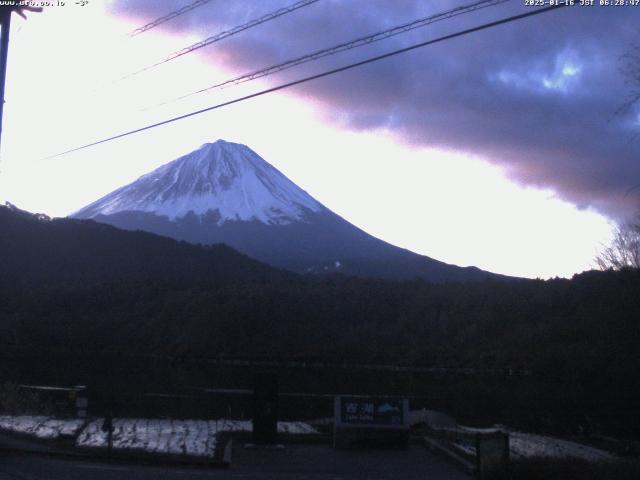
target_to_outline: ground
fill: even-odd
[[[117,463],[75,461],[56,459],[45,456],[0,452],[0,480],[98,480],[123,479],[132,480],[179,479],[183,480],[198,479],[241,479],[274,480],[305,479],[360,480],[369,479],[388,480],[400,478],[404,480],[422,479],[441,480],[471,480],[471,477],[440,457],[421,446],[413,446],[407,449],[366,451],[360,450],[338,450],[322,445],[288,445],[278,448],[255,448],[236,445],[233,450],[234,460],[233,465],[227,469],[216,469]]]

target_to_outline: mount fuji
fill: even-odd
[[[188,242],[205,244],[224,243],[256,259],[275,266],[303,273],[339,272],[350,275],[401,280],[419,277],[433,282],[456,281],[472,281],[502,277],[473,267],[460,267],[444,263],[389,244],[362,231],[325,207],[246,146],[218,140],[162,166],[130,184],[120,188],[71,215],[75,218],[93,220],[129,230],[142,230]]]

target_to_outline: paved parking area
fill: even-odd
[[[233,448],[234,462],[230,468],[222,469],[66,460],[34,454],[29,455],[0,451],[0,480],[109,480],[113,479],[152,480],[160,478],[170,480],[211,479],[302,480],[382,480],[393,479],[468,480],[472,478],[447,461],[422,447],[414,446],[401,450],[336,450],[326,445],[288,445],[281,447],[249,448],[237,443]]]
[[[235,444],[233,450],[233,471],[257,472],[274,475],[263,478],[289,478],[289,476],[303,475],[307,478],[358,479],[398,479],[467,480],[472,478],[457,467],[424,447],[415,445],[405,449],[359,449],[337,450],[328,445],[288,445],[281,447],[252,447],[248,448],[241,444]]]

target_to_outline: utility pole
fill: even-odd
[[[25,11],[38,12],[42,11],[42,7],[36,7],[12,5],[4,5],[0,7],[0,97],[0,145],[1,145],[3,125],[3,118],[5,98],[5,92],[6,74],[8,58],[9,43],[11,16],[14,11],[24,18],[26,18]]]
[[[5,87],[7,63],[9,41],[9,37],[12,8],[10,7],[3,7],[0,11],[0,62],[0,144],[1,146],[3,119],[5,96]]]

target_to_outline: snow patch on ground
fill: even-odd
[[[614,455],[602,450],[574,442],[560,439],[553,437],[507,430],[503,430],[509,434],[510,455],[515,458],[571,458],[595,462],[615,459]],[[475,455],[476,451],[473,441],[461,439],[455,442],[457,448],[471,455]],[[459,426],[459,430],[468,433],[489,433],[496,432],[496,428],[483,429]]]
[[[216,448],[217,434],[224,432],[252,432],[252,421],[228,420],[180,420],[158,419],[113,419],[113,425],[114,429],[112,438],[114,450],[137,450],[152,453],[212,457]],[[95,448],[107,448],[107,433],[102,431],[103,419],[97,419],[88,424],[76,441],[76,446]],[[315,429],[306,423],[298,422],[278,422],[278,432],[286,434],[303,434],[318,433]]]
[[[56,419],[45,416],[0,416],[0,429],[16,433],[27,434],[42,439],[56,439],[67,436],[76,436],[85,423],[83,419]]]
[[[212,457],[216,450],[217,434],[223,432],[252,432],[252,422],[240,420],[188,420],[115,418],[113,422],[113,448],[117,450],[137,450],[152,453]],[[105,419],[99,418],[86,423],[83,419],[56,419],[45,416],[0,416],[0,430],[28,435],[42,439],[57,439],[61,437],[76,437],[76,445],[80,447],[99,448],[107,448],[107,433],[101,430]],[[318,431],[308,424],[301,422],[277,422],[278,432],[282,434],[314,434]]]
[[[551,437],[533,434],[518,432],[509,432],[510,438],[510,453],[516,457],[530,458],[535,457],[560,458],[571,458],[580,459],[588,461],[604,461],[614,459],[613,455],[602,450],[573,442]]]
[[[152,453],[212,457],[216,448],[217,434],[224,432],[252,432],[252,421],[238,420],[188,420],[115,418],[113,422],[113,448],[123,450],[138,450]],[[41,439],[58,439],[62,437],[76,437],[76,445],[81,447],[100,448],[107,448],[107,434],[101,430],[104,419],[98,418],[85,425],[85,419],[57,419],[45,416],[0,416],[0,430],[29,435]],[[591,461],[600,461],[614,459],[613,455],[602,450],[573,442],[552,437],[515,431],[508,431],[510,438],[510,453],[515,458],[532,458],[536,457],[559,458],[573,458]],[[283,434],[314,434],[318,431],[306,422],[278,422],[278,433]],[[467,453],[475,456],[475,445],[468,441],[460,441],[456,444]],[[459,426],[460,430],[469,433],[485,433],[496,429],[477,429]]]

